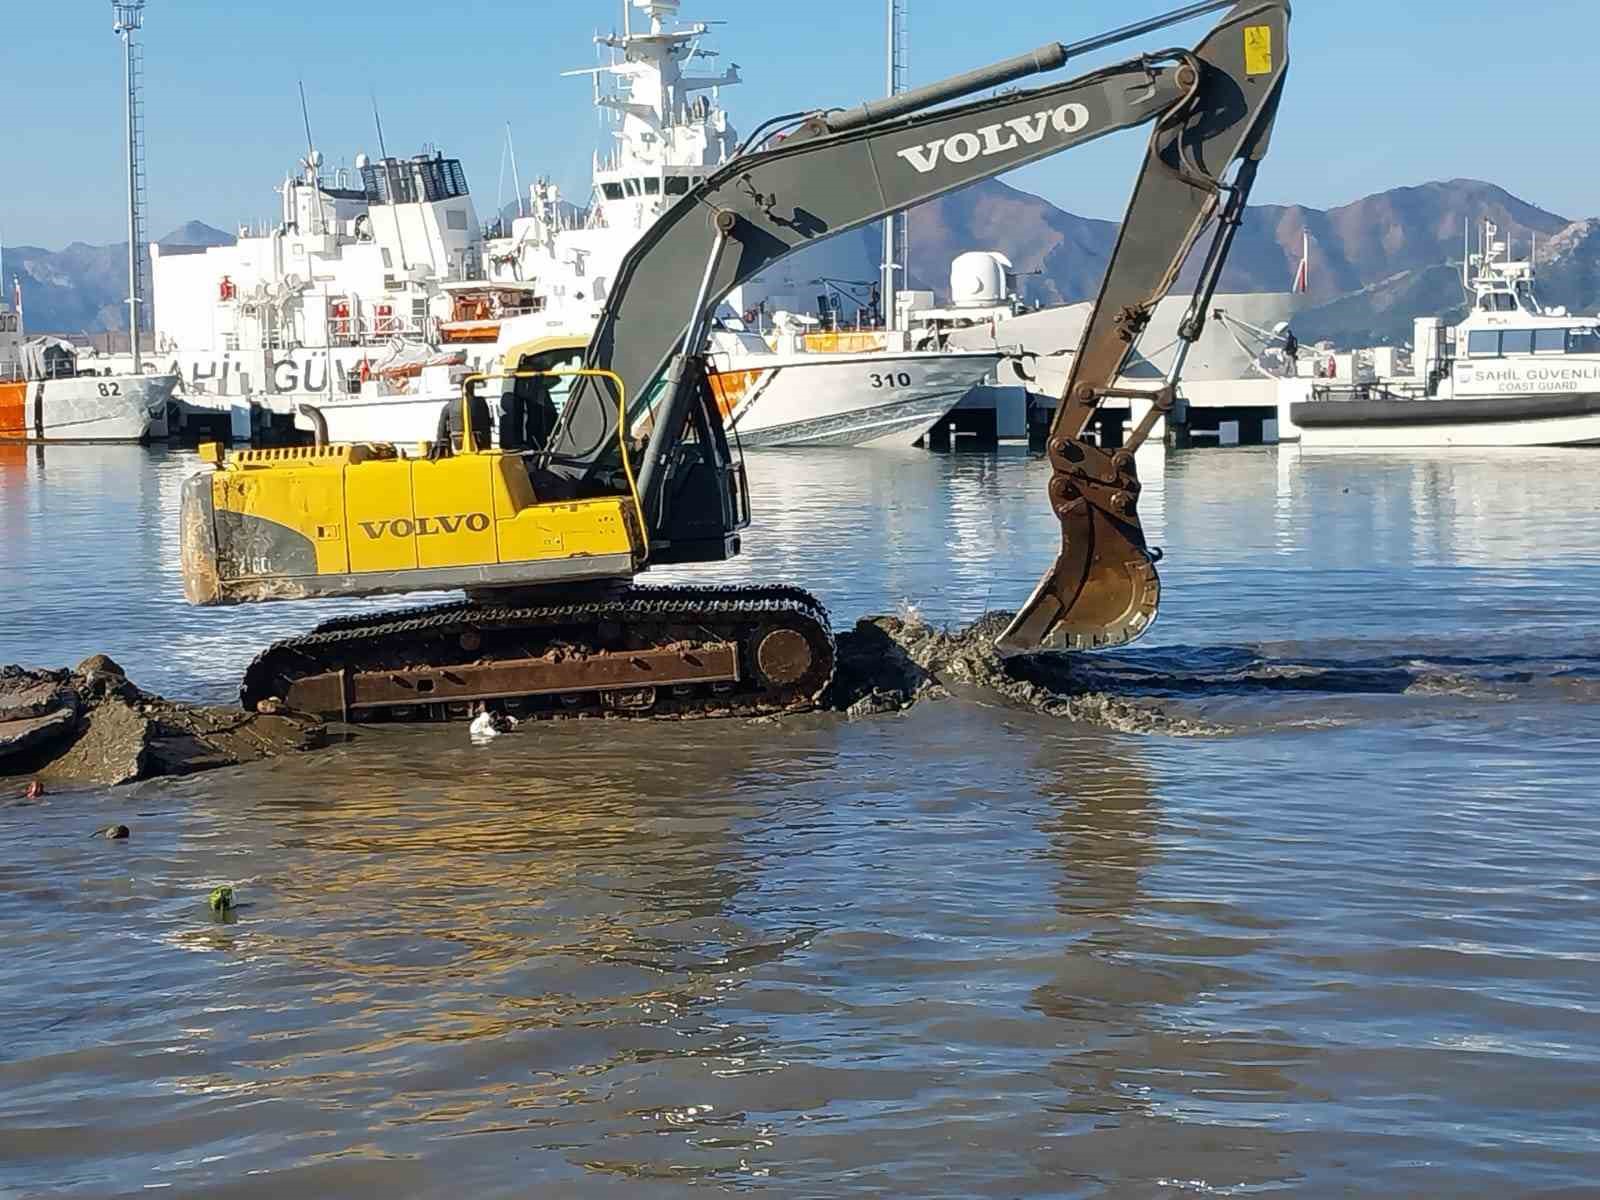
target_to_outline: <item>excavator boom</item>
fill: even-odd
[[[1131,452],[1154,424],[1150,418],[1121,453],[1107,452],[1083,440],[1089,421],[1105,399],[1129,398],[1115,386],[1142,330],[1208,226],[1223,216],[1183,337],[1197,339],[1257,164],[1265,152],[1287,66],[1288,0],[1225,0],[1197,4],[1074,47],[1057,45],[886,101],[812,116],[772,149],[742,155],[705,181],[653,226],[624,258],[590,347],[587,365],[617,373],[633,397],[651,405],[651,429],[638,478],[648,526],[671,562],[700,557],[673,536],[682,444],[701,403],[704,383],[694,357],[719,298],[792,252],[975,182],[1149,121],[1156,126],[1101,290],[1050,430],[1051,503],[1062,524],[1063,547],[1056,563],[1000,642],[1005,649],[1083,648],[1126,643],[1147,629],[1159,604],[1159,582],[1137,518],[1138,483]],[[618,410],[610,393],[591,378],[570,397],[548,459],[548,470],[580,493],[615,487]],[[1197,48],[1150,54],[1064,82],[924,112],[929,106],[1060,66],[1076,53],[1222,8],[1232,9]],[[1157,416],[1170,408],[1177,371],[1162,392],[1143,397]],[[1244,163],[1231,187],[1227,175]]]

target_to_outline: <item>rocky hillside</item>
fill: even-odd
[[[1568,219],[1531,206],[1496,185],[1472,180],[1455,180],[1393,190],[1326,211],[1299,206],[1260,206],[1251,208],[1234,247],[1222,285],[1227,292],[1285,291],[1290,287],[1302,252],[1302,230],[1311,234],[1310,302],[1314,312],[1334,304],[1348,327],[1382,323],[1387,311],[1415,300],[1459,302],[1460,289],[1441,297],[1435,267],[1461,260],[1463,232],[1467,223],[1491,218],[1521,246],[1536,234],[1543,243],[1569,227]],[[1022,285],[1030,299],[1047,304],[1086,298],[1096,290],[1116,235],[1117,224],[1074,216],[1043,199],[991,180],[924,206],[913,215],[914,283],[943,291],[943,265],[964,249],[995,247],[1005,251],[1024,277]],[[1570,250],[1580,262],[1594,258],[1596,229],[1587,239],[1574,242]],[[1552,275],[1545,288],[1553,294],[1561,283]],[[1372,320],[1348,319],[1370,310]]]
[[[32,332],[80,333],[127,329],[127,241],[97,246],[76,241],[58,252],[27,245],[6,245],[0,258],[0,275],[4,280],[6,301],[11,300],[13,275],[21,278],[26,326]],[[207,246],[231,244],[234,238],[199,221],[191,221],[158,239],[162,246]]]

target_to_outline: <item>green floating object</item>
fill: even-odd
[[[214,889],[210,894],[208,903],[211,910],[216,913],[222,913],[234,910],[234,896],[233,889],[229,886],[221,886]]]

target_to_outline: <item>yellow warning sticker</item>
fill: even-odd
[[[1245,50],[1245,62],[1247,77],[1273,73],[1272,27],[1266,25],[1246,26],[1244,30]]]

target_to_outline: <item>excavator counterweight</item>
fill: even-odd
[[[1200,0],[1174,12],[1070,46],[1058,44],[878,103],[810,114],[768,144],[745,150],[695,186],[636,241],[617,269],[579,371],[570,370],[573,339],[520,349],[504,366],[503,419],[561,379],[571,390],[544,444],[489,450],[471,428],[476,401],[466,393],[452,418],[460,427],[425,459],[402,458],[391,446],[333,446],[233,454],[186,485],[181,528],[186,594],[200,605],[464,588],[468,602],[435,610],[339,620],[264,651],[247,676],[242,698],[251,707],[270,697],[341,719],[461,716],[482,703],[516,703],[543,712],[702,713],[783,711],[815,703],[831,678],[834,647],[821,604],[796,588],[644,589],[632,581],[651,565],[715,562],[737,555],[750,510],[743,463],[730,447],[701,354],[714,309],[726,294],[792,252],[973,183],[1137,125],[1154,123],[1149,148],[1102,285],[1048,433],[1049,500],[1062,528],[1058,558],[998,643],[1007,651],[1098,648],[1131,642],[1156,618],[1161,588],[1139,519],[1134,452],[1173,404],[1187,348],[1199,335],[1271,131],[1287,67],[1288,0]],[[1120,376],[1151,315],[1208,229],[1213,230],[1171,373],[1158,390],[1129,389]],[[1059,67],[1078,55],[1224,8],[1222,20],[1195,49],[1152,52],[1068,81],[971,97]],[[1136,423],[1120,448],[1091,442],[1089,424],[1106,401],[1128,402]]]

